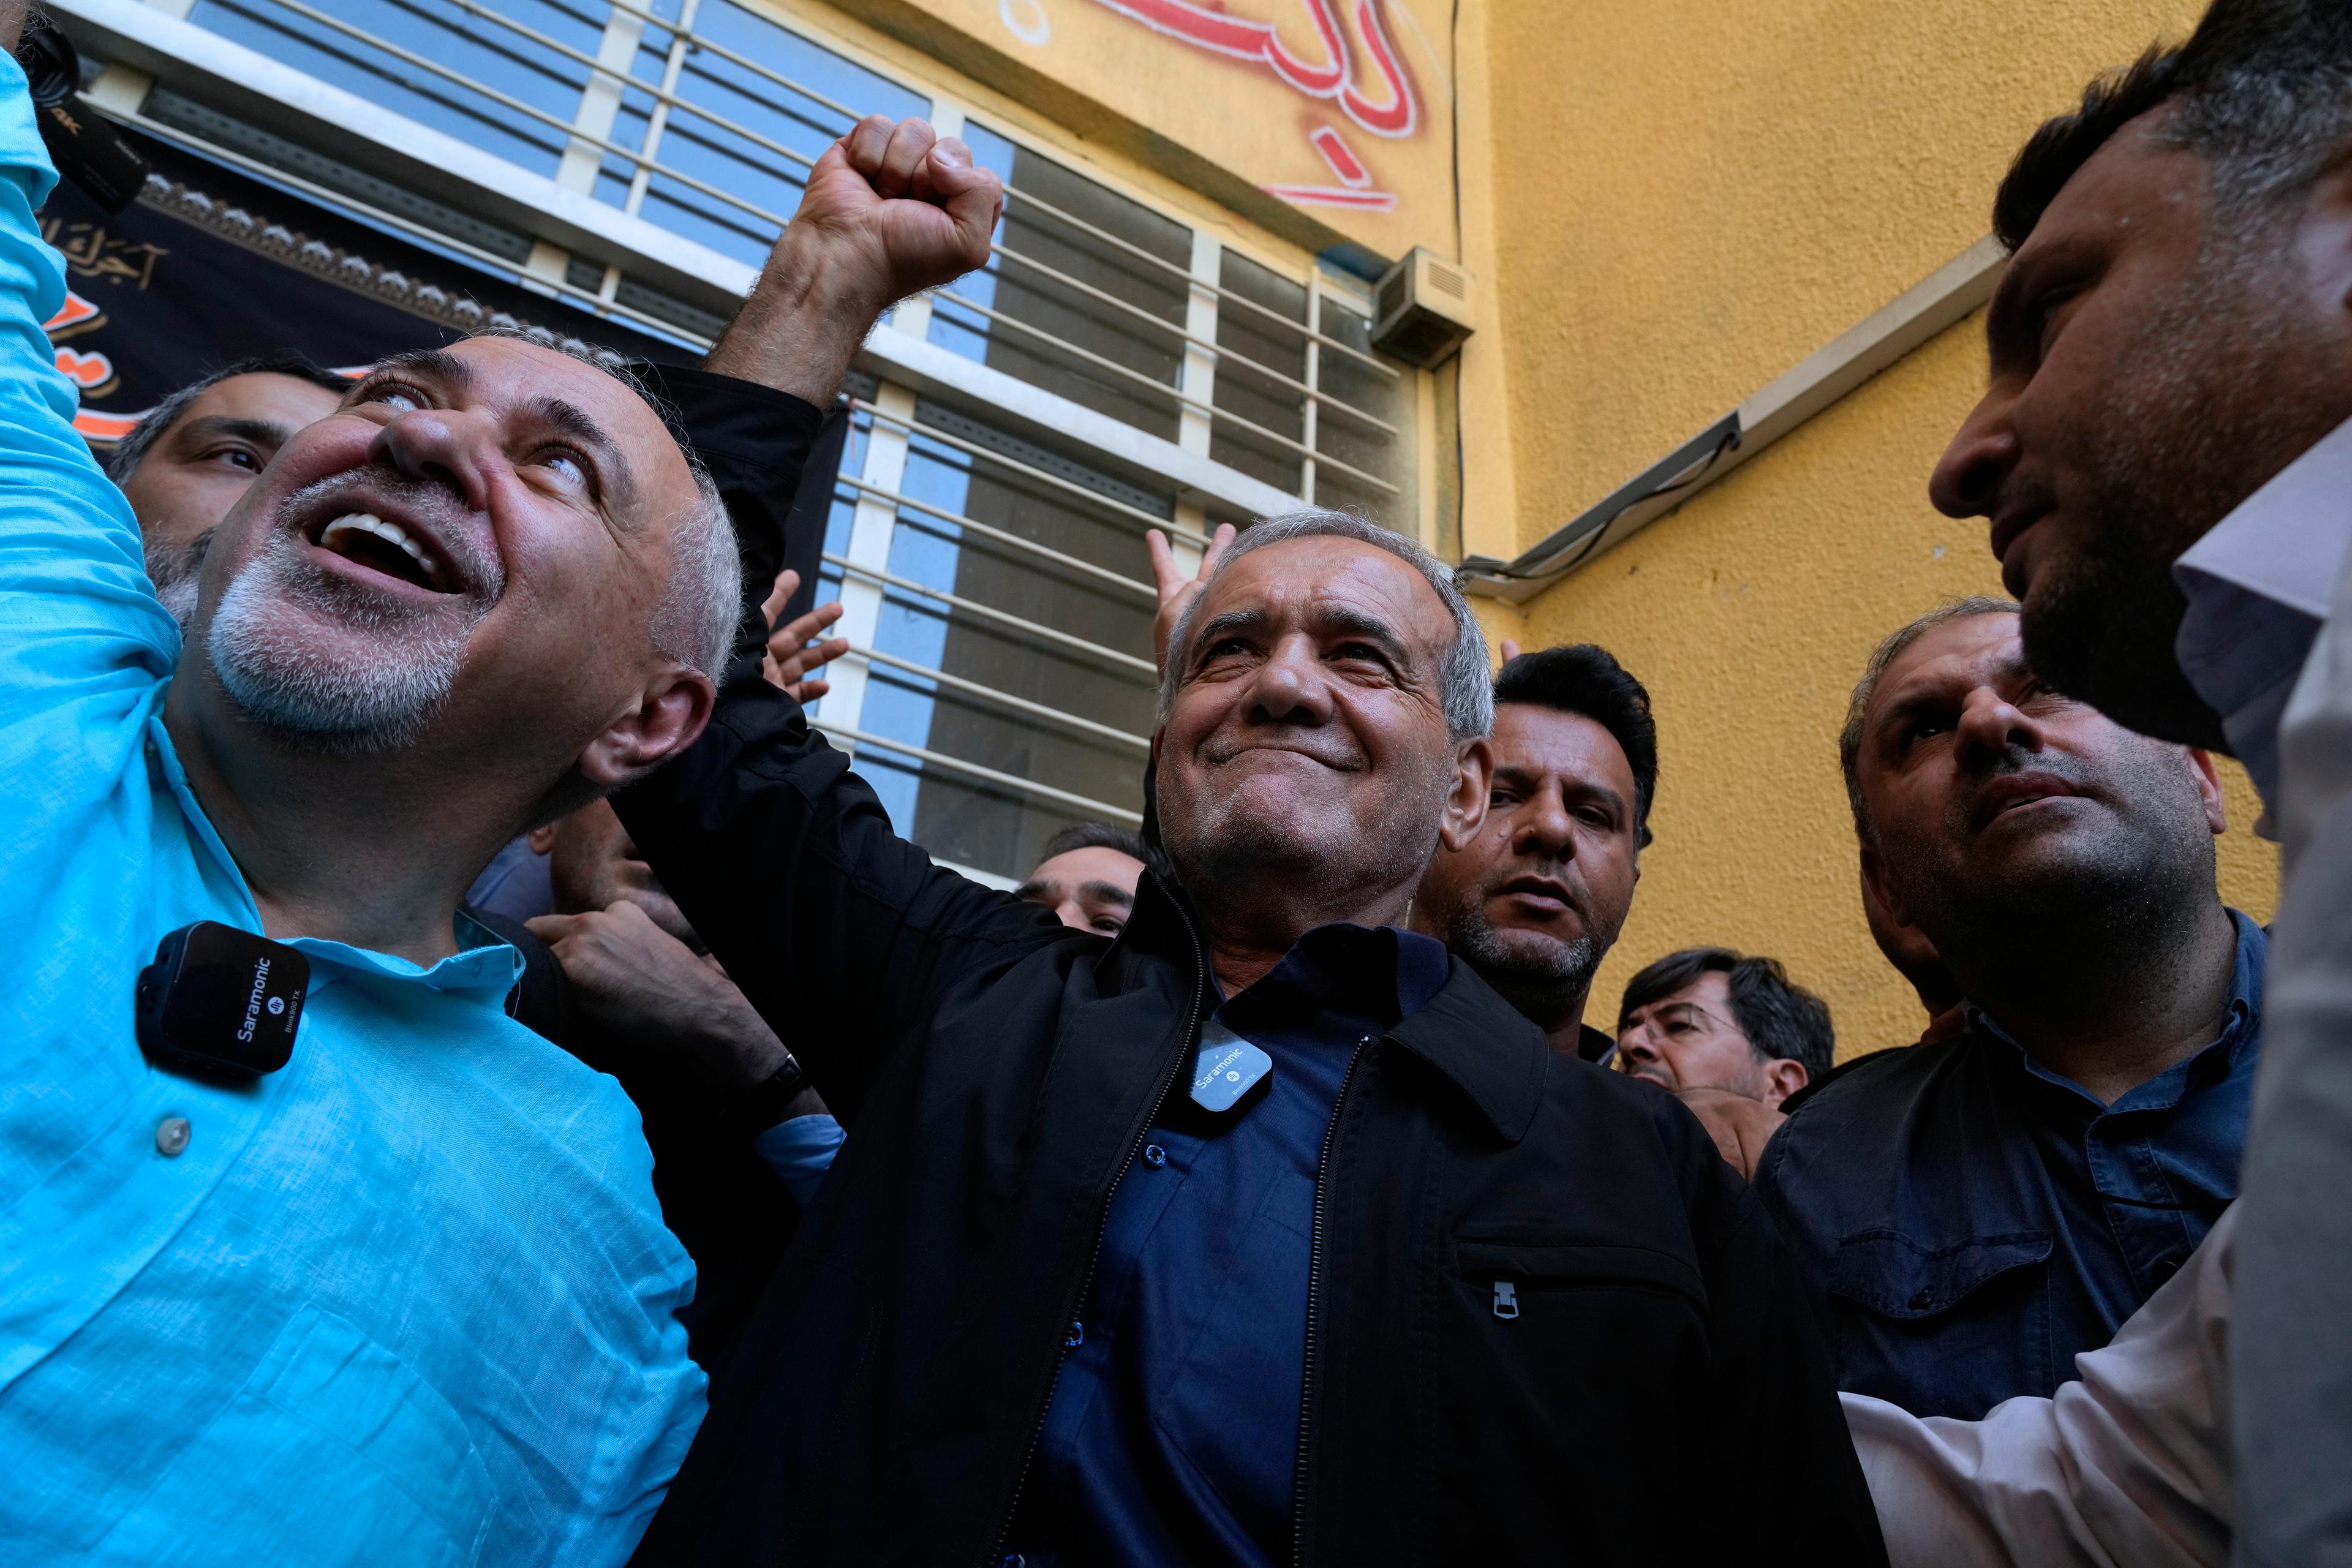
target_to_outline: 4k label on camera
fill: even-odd
[[[1204,1024],[1200,1047],[1194,1062],[1191,1099],[1208,1110],[1221,1112],[1229,1110],[1272,1068],[1272,1058],[1260,1048],[1213,1019]]]

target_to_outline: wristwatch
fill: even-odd
[[[788,1105],[807,1087],[806,1075],[797,1058],[787,1050],[783,1061],[772,1075],[747,1091],[737,1103],[735,1116],[747,1132],[757,1135],[783,1121]]]

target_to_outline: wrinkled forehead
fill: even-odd
[[[1705,970],[1686,984],[1657,999],[1624,1011],[1622,1022],[1631,1023],[1663,1017],[1678,1008],[1696,1008],[1733,1024],[1728,1012],[1728,977],[1719,970]]]
[[[1244,614],[1287,629],[1318,629],[1326,623],[1373,622],[1433,653],[1450,642],[1453,633],[1452,613],[1421,573],[1403,559],[1367,543],[1340,536],[1317,535],[1289,540],[1244,554],[1217,574],[1204,591],[1192,616],[1193,635],[1217,618]]]
[[[1873,703],[1874,721],[1902,701],[1927,694],[1953,696],[2011,678],[2029,668],[2016,612],[2003,611],[1970,616],[1929,628],[1919,636],[1887,665]]]
[[[625,462],[638,497],[665,516],[692,502],[696,489],[688,458],[661,416],[636,388],[599,366],[552,349],[518,339],[482,337],[461,341],[445,349],[381,361],[378,368],[407,368],[439,384],[453,404],[498,415],[530,413],[562,426],[577,423],[583,437],[602,437]]]

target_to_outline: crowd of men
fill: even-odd
[[[2352,9],[2320,0],[2217,0],[2186,46],[2153,50],[2033,133],[1993,199],[2011,263],[1987,315],[1990,384],[1931,479],[1936,505],[1985,518],[2011,593],[1925,608],[1860,665],[1839,743],[1870,931],[1922,1003],[1922,1034],[1833,1063],[1830,1011],[1772,958],[1704,945],[1655,958],[1596,1013],[1591,988],[1633,907],[1658,792],[1659,727],[1641,681],[1597,646],[1489,651],[1448,568],[1360,518],[1309,510],[1219,532],[1189,569],[1154,531],[1160,680],[1142,829],[1074,824],[1010,891],[933,865],[811,722],[837,605],[786,621],[785,519],[828,400],[880,311],[985,260],[1003,192],[958,142],[877,116],[825,153],[746,306],[699,369],[618,368],[522,337],[478,336],[338,377],[291,354],[230,366],[165,402],[97,467],[40,331],[63,286],[35,216],[53,180],[15,68],[0,68],[0,751],[13,784],[0,1215],[0,1558],[22,1563],[485,1563],[1496,1562],[2289,1565],[2352,1559]],[[2274,936],[2215,893],[2219,752],[2246,763],[2287,866]],[[204,992],[161,960],[195,922],[247,934],[253,987]],[[288,1060],[247,1061],[264,999],[299,1018]]]

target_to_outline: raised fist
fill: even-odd
[[[962,141],[939,138],[925,120],[867,116],[824,153],[811,170],[801,204],[778,255],[798,237],[796,265],[821,267],[832,286],[863,289],[869,318],[898,299],[946,283],[984,264],[1005,196],[996,174],[977,165]],[[811,255],[804,247],[814,241],[822,254]]]

